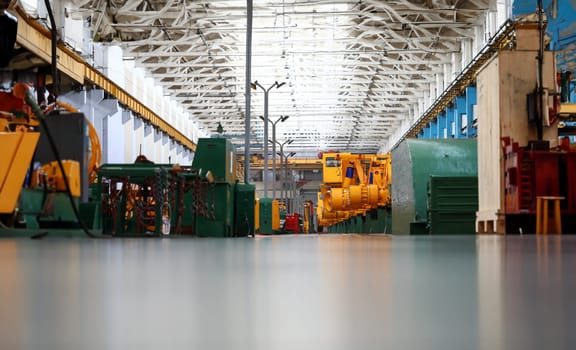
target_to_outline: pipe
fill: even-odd
[[[543,125],[542,125],[544,114],[544,98],[543,75],[544,44],[544,42],[543,7],[542,0],[538,0],[538,19],[539,41],[539,47],[537,59],[538,61],[538,76],[537,80],[538,102],[539,108],[538,112],[537,125],[537,140],[543,140]]]
[[[268,121],[269,123],[268,114],[268,97],[269,89],[262,88],[264,91],[264,149],[264,189],[264,197],[268,198],[268,154],[269,156],[268,147]]]
[[[51,6],[49,0],[44,0],[50,20],[51,26],[51,67],[53,82],[53,88],[54,102],[56,102],[59,92],[58,84],[59,84],[57,65],[57,36],[56,23],[53,14]]]
[[[246,92],[245,109],[245,137],[244,172],[244,183],[248,184],[249,182],[250,149],[250,126],[251,96],[251,57],[252,35],[252,23],[253,11],[252,0],[247,0],[247,19],[246,42],[246,84],[245,88]]]

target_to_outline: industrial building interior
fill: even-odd
[[[280,349],[576,349],[576,301],[576,77],[576,2],[563,0],[0,0],[0,349],[127,349],[131,348]]]

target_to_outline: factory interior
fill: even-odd
[[[576,76],[576,1],[561,0],[0,0],[0,349],[331,349],[480,349],[576,349],[576,289]]]

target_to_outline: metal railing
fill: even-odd
[[[448,107],[458,95],[462,94],[466,87],[470,86],[474,81],[483,65],[491,59],[496,53],[505,48],[513,42],[515,25],[515,21],[507,20],[499,29],[483,48],[462,71],[435,101],[425,112],[390,149],[396,148],[405,138],[417,136],[420,131],[425,128],[428,123],[434,119]]]

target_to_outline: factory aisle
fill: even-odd
[[[349,350],[354,349],[576,349],[576,248],[576,237],[511,236],[413,237],[353,235],[311,235],[224,239],[119,239],[101,240],[48,238],[44,240],[0,239],[0,349],[232,349],[236,350],[303,349]]]

